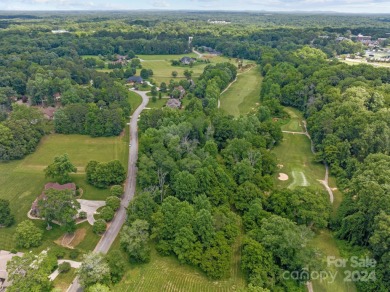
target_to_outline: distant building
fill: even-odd
[[[337,37],[336,40],[338,42],[346,40],[351,40],[349,38],[345,37]]]
[[[127,81],[128,83],[133,84],[143,84],[144,82],[142,77],[138,76],[132,76],[128,78]]]
[[[186,91],[181,85],[173,89],[179,91],[180,93],[179,99],[181,99],[185,96],[186,92]]]
[[[190,58],[192,57],[184,56],[186,57],[182,57],[180,60],[180,62],[184,65],[188,65],[196,61],[196,59],[194,58]]]
[[[52,30],[51,32],[54,34],[60,34],[69,33],[69,31],[65,30]]]
[[[36,199],[32,204],[30,213],[32,216],[39,217],[39,208],[38,204],[39,200],[45,200],[46,198],[45,191],[49,190],[47,189],[64,190],[72,190],[75,196],[76,194],[76,185],[73,183],[69,183],[61,185],[62,184],[54,183],[47,183],[44,187],[44,189],[40,196],[39,195]]]
[[[222,53],[210,47],[205,46],[201,46],[199,47],[200,51],[210,53],[208,54],[217,55],[221,55]]]
[[[168,100],[166,104],[167,107],[175,109],[180,109],[181,107],[181,101],[178,99],[172,98]]]
[[[54,118],[55,113],[57,110],[57,108],[55,107],[50,106],[48,107],[39,107],[39,109],[43,114],[45,118],[49,120],[53,120]]]

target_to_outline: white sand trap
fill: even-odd
[[[289,179],[288,175],[284,173],[279,173],[279,175],[278,179],[281,181],[285,181]]]

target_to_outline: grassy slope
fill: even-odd
[[[310,148],[310,141],[305,135],[291,134],[283,133],[283,142],[272,151],[277,155],[278,164],[283,165],[280,171],[289,175],[289,180],[285,181],[280,181],[275,178],[276,184],[281,187],[295,186],[302,185],[299,174],[295,182],[293,180],[293,172],[298,173],[303,173],[310,185],[324,189],[317,179],[324,179],[325,170],[323,165],[313,161],[314,157]],[[316,236],[311,243],[316,248],[324,255],[324,260],[326,256],[334,256],[339,257],[339,252],[335,241],[332,236],[332,233],[327,230],[321,230]],[[324,281],[314,280],[313,285],[314,291],[355,291],[355,285],[343,281],[343,270],[338,269],[338,275],[334,283],[328,283]],[[286,124],[282,126],[282,130],[299,132],[303,131],[302,124],[302,115],[298,110],[291,108],[284,108],[290,114],[290,120]],[[342,193],[336,190],[333,195],[335,199],[333,208],[335,211],[342,199]],[[335,186],[334,178],[330,177],[329,184],[331,188]]]
[[[124,165],[127,165],[128,145],[128,136],[127,134],[122,137],[98,138],[91,138],[87,136],[77,135],[64,135],[52,134],[44,138],[39,145],[36,152],[19,161],[14,161],[7,163],[0,163],[0,198],[8,199],[10,201],[11,211],[15,216],[16,220],[16,224],[9,228],[0,228],[0,249],[10,250],[15,247],[13,239],[13,235],[17,224],[22,221],[27,219],[27,213],[36,197],[40,194],[45,183],[51,180],[45,178],[43,171],[46,165],[52,162],[54,156],[65,153],[69,154],[71,160],[80,170],[78,174],[72,175],[75,181],[85,192],[82,198],[89,199],[104,199],[108,194],[108,190],[100,190],[88,185],[85,181],[85,175],[83,172],[85,166],[89,160],[107,161],[115,159],[119,159]],[[61,235],[62,231],[54,229],[50,231],[45,231],[44,236],[50,241],[55,240]],[[41,221],[35,221],[36,225],[41,225]]]
[[[129,91],[129,101],[131,105],[131,113],[133,113],[142,102],[142,97],[139,95],[131,91]]]
[[[209,280],[200,270],[190,266],[180,264],[174,256],[164,257],[158,254],[152,246],[151,262],[145,264],[128,264],[128,270],[120,283],[112,288],[112,291],[124,292],[125,291],[180,291],[209,292],[220,291],[236,291],[245,287],[245,280],[239,267],[240,257],[240,246],[241,236],[234,246],[234,252],[232,260],[232,264],[229,278],[216,281]],[[119,249],[119,240],[115,241],[113,248]]]
[[[248,71],[239,75],[236,82],[232,84],[232,85],[226,92],[221,95],[221,109],[227,113],[237,117],[237,116],[246,114],[253,110],[256,106],[259,100],[262,78],[258,70],[257,66]]]

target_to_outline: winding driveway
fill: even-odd
[[[126,219],[126,210],[135,193],[136,183],[136,175],[137,171],[136,164],[138,157],[138,130],[137,121],[139,116],[149,102],[149,97],[145,94],[148,92],[131,90],[142,97],[142,103],[134,112],[130,120],[130,144],[131,146],[129,151],[127,179],[125,185],[125,190],[120,207],[111,223],[99,242],[95,247],[94,252],[99,253],[107,253],[109,249],[119,233],[120,230]],[[70,292],[75,292],[82,291],[82,288],[79,283],[77,276],[67,291]]]

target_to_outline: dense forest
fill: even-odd
[[[319,15],[299,14],[229,13],[224,12],[213,13],[213,17],[229,20],[230,24],[218,26],[207,22],[211,15],[207,12],[174,12],[163,15],[159,12],[125,14],[121,13],[54,13],[24,13],[0,15],[0,161],[19,159],[33,152],[44,135],[53,133],[89,135],[93,137],[116,136],[121,133],[132,110],[125,79],[136,74],[142,66],[136,54],[185,54],[200,46],[208,46],[227,57],[254,60],[264,78],[259,96],[260,105],[253,113],[235,118],[218,110],[218,100],[221,94],[238,75],[238,68],[231,63],[208,64],[197,80],[172,81],[159,87],[173,91],[179,84],[187,90],[185,109],[153,109],[142,114],[138,125],[140,137],[136,196],[127,210],[127,220],[120,237],[120,246],[132,262],[149,262],[152,248],[162,255],[176,257],[180,263],[196,267],[211,279],[223,279],[229,276],[234,247],[238,238],[242,238],[240,267],[244,271],[249,291],[303,291],[305,279],[295,280],[282,278],[285,271],[300,272],[322,269],[321,255],[308,243],[321,228],[329,228],[353,255],[373,257],[378,262],[374,268],[376,281],[356,282],[358,291],[388,291],[390,286],[389,224],[390,220],[390,69],[364,65],[350,66],[339,61],[336,56],[342,54],[362,54],[366,48],[363,44],[349,39],[336,40],[357,33],[369,34],[375,39],[385,37],[390,28],[390,18],[386,16]],[[282,106],[293,107],[303,112],[314,148],[316,160],[328,166],[344,196],[336,216],[332,216],[328,196],[323,190],[311,187],[279,188],[274,185],[278,161],[272,151],[283,139],[281,124],[287,117]],[[113,63],[120,54],[132,60],[127,68],[110,63],[112,72],[107,73],[95,70],[105,67],[93,58],[100,55]],[[99,188],[109,185],[94,178],[98,162],[92,161],[89,165],[88,181]],[[49,119],[45,118],[42,109],[56,107],[55,115]],[[123,182],[125,175],[122,169],[118,183]],[[66,33],[52,33],[57,29],[65,29]],[[143,68],[140,74],[153,73]]]

